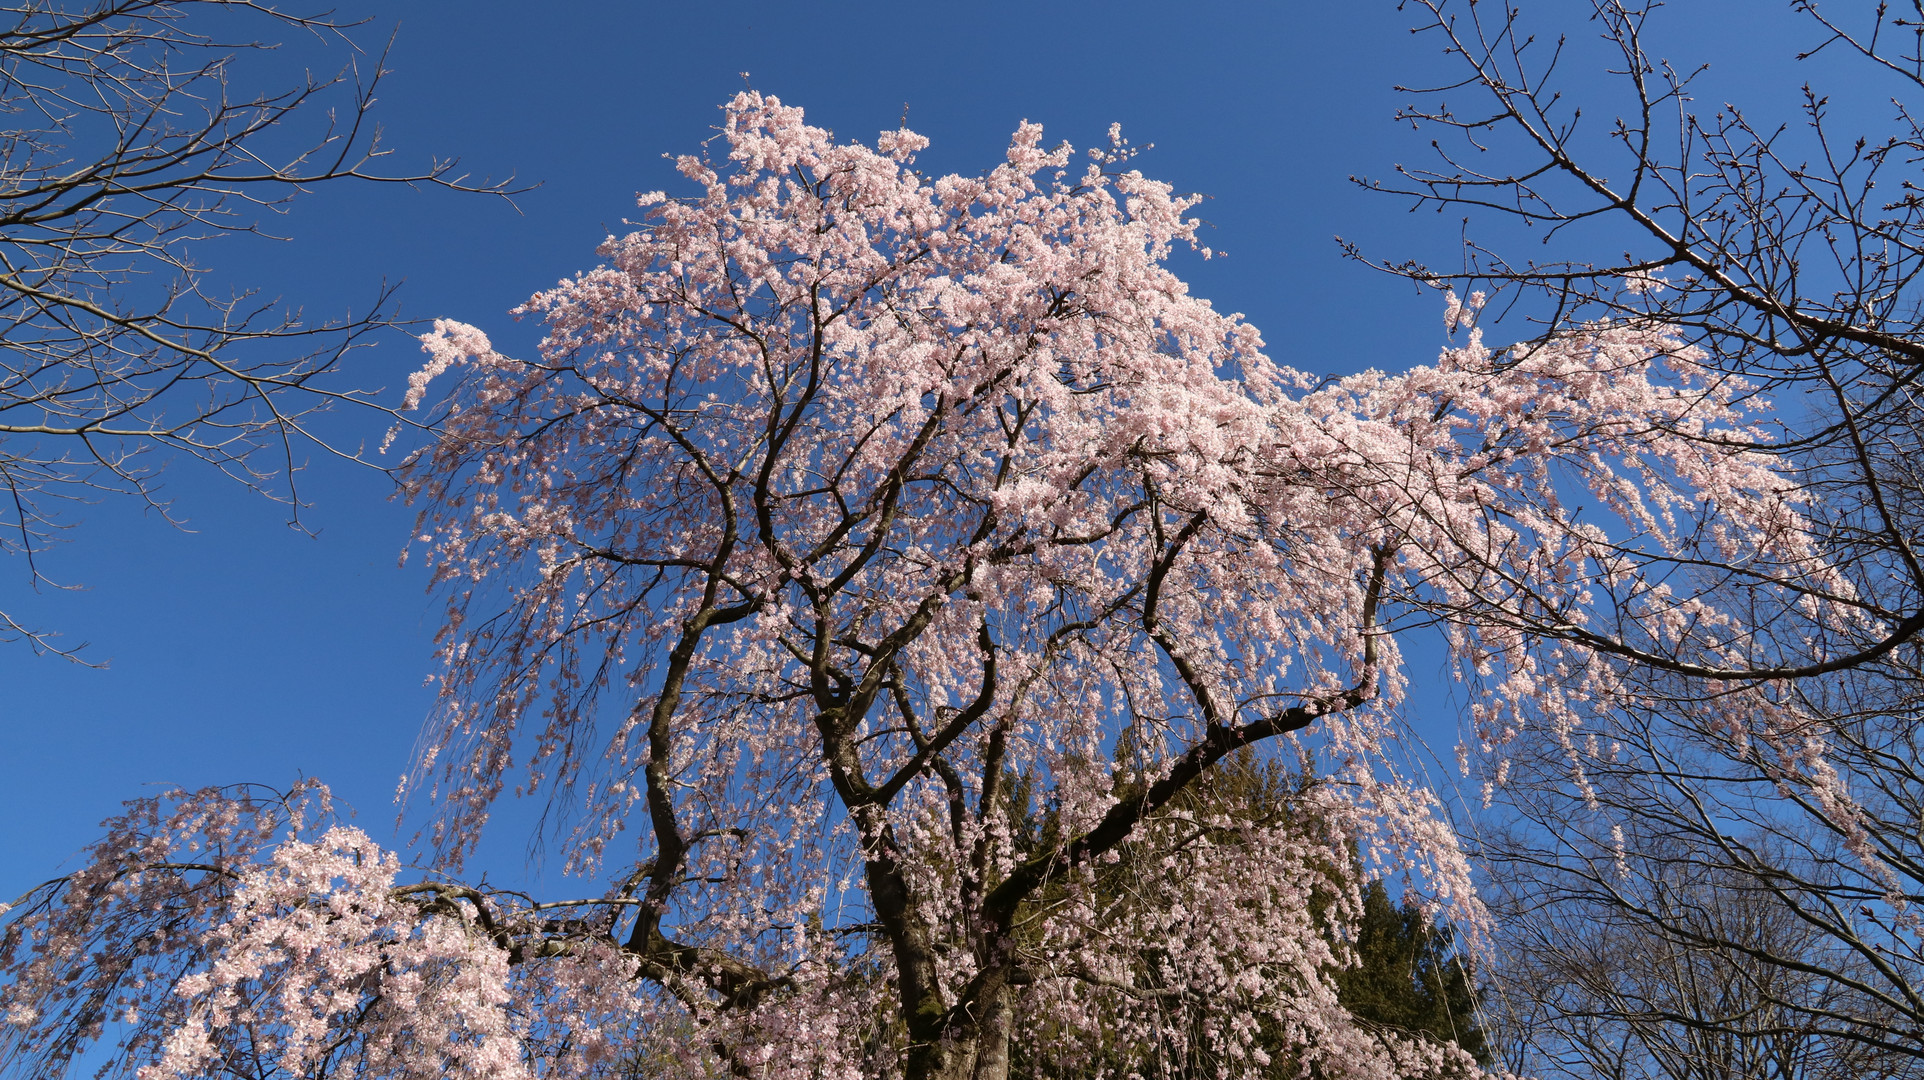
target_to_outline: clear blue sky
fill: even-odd
[[[900,118],[935,141],[921,168],[972,173],[993,165],[1018,121],[1041,121],[1050,137],[1090,146],[1117,120],[1134,142],[1157,144],[1140,167],[1182,189],[1209,193],[1210,243],[1229,258],[1181,266],[1196,292],[1258,324],[1280,360],[1321,373],[1428,361],[1443,341],[1437,300],[1338,256],[1336,233],[1386,257],[1451,259],[1458,223],[1353,189],[1346,178],[1422,157],[1428,140],[1393,122],[1397,82],[1419,82],[1439,71],[1435,44],[1412,36],[1392,0],[1151,3],[929,3],[790,0],[713,4],[562,0],[538,7],[501,0],[418,0],[385,6],[347,4],[377,20],[359,38],[375,49],[399,20],[378,112],[398,170],[457,154],[471,171],[541,183],[515,201],[340,185],[301,201],[279,245],[222,242],[199,253],[221,281],[258,285],[319,317],[362,306],[381,278],[402,279],[405,312],[480,324],[505,351],[526,350],[536,334],[503,314],[532,291],[593,263],[593,247],[631,211],[634,192],[678,185],[661,154],[687,152],[710,133],[719,104],[744,83],[806,108],[811,121],[865,141]],[[412,518],[378,474],[318,457],[300,480],[311,536],[289,529],[282,509],[186,466],[167,482],[188,532],[117,500],[75,509],[73,540],[45,560],[47,572],[86,591],[30,594],[24,565],[0,563],[0,607],[88,646],[101,671],[0,646],[0,900],[9,899],[81,847],[121,799],[167,786],[321,777],[359,808],[363,824],[386,836],[391,793],[432,696],[424,686],[438,610],[418,569],[395,566]],[[353,360],[347,380],[395,389],[420,356],[400,335]],[[1681,0],[1677,26],[1705,30],[1752,6],[1731,0]],[[379,424],[344,413],[324,425],[339,442],[378,438]],[[328,69],[345,57],[302,48],[283,59]]]

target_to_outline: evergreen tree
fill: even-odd
[[[1369,1022],[1456,1043],[1483,1064],[1491,1062],[1491,1052],[1476,1017],[1479,997],[1466,959],[1456,953],[1452,928],[1435,922],[1412,901],[1393,904],[1381,879],[1365,887],[1363,912],[1356,929],[1357,965],[1335,974],[1340,1000],[1357,1016]]]
[[[1393,903],[1382,880],[1362,886],[1360,916],[1338,917],[1335,894],[1319,893],[1311,908],[1329,936],[1349,942],[1356,965],[1329,970],[1340,1003],[1361,1020],[1387,1033],[1455,1043],[1484,1065],[1492,1059],[1478,1016],[1479,997],[1466,959],[1456,953],[1452,928],[1434,921],[1413,902]],[[1246,750],[1224,760],[1208,780],[1183,793],[1160,818],[1148,822],[1141,835],[1118,848],[1118,859],[1093,881],[1098,907],[1113,916],[1171,886],[1149,880],[1183,872],[1181,852],[1170,869],[1171,820],[1217,823],[1208,831],[1210,844],[1238,843],[1238,832],[1286,826],[1314,832],[1306,797],[1316,779]],[[1153,1061],[1100,1048],[1071,1070],[1034,1056],[1021,1044],[1013,1048],[1012,1076],[1033,1080],[1066,1080],[1071,1076],[1139,1076],[1163,1080],[1203,1080],[1220,1072],[1182,1006],[1172,1003],[1169,1015],[1171,1038]],[[1060,828],[1056,807],[1036,801],[1037,787],[1028,776],[1010,772],[1002,785],[1020,854],[1052,844]],[[1282,1032],[1266,1032],[1258,1047],[1271,1057],[1269,1076],[1301,1077],[1303,1061]],[[1330,864],[1321,869],[1343,891],[1364,876],[1359,858],[1334,841]],[[1147,988],[1167,957],[1154,941],[1145,941],[1138,957],[1138,982]],[[1118,796],[1126,796],[1133,780],[1125,763],[1131,752],[1127,736],[1116,747]],[[1087,1039],[1090,1033],[1044,1032],[1038,1043],[1059,1047],[1063,1039]],[[1059,888],[1036,899],[1036,911],[1062,901]],[[1173,834],[1195,838],[1185,827]]]

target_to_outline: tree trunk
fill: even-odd
[[[1008,1080],[1010,1069],[1009,1049],[1012,1020],[1009,969],[1005,963],[985,972],[962,1007],[949,1014],[940,1035],[911,1048],[904,1080]]]
[[[1008,1080],[1010,1065],[1009,1045],[1012,1017],[1007,967],[1003,966],[983,987],[978,999],[980,1012],[977,1023],[973,1068],[970,1080]]]

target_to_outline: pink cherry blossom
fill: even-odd
[[[1579,774],[1597,747],[1581,726],[1628,693],[1625,663],[1764,686],[1776,662],[1753,620],[1790,604],[1839,623],[1865,619],[1807,540],[1799,493],[1764,452],[1745,394],[1659,325],[1597,323],[1512,349],[1485,345],[1476,296],[1445,313],[1456,342],[1429,365],[1322,380],[1274,363],[1253,326],[1191,295],[1168,261],[1198,244],[1194,200],[1136,172],[1118,134],[1083,166],[1027,123],[987,174],[928,178],[910,167],[927,140],[907,130],[841,144],[775,98],[744,92],[727,105],[718,156],[678,159],[693,194],[643,197],[643,223],[600,247],[602,263],[518,308],[547,327],[537,356],[506,357],[475,327],[437,322],[408,402],[448,380],[441,437],[406,465],[424,551],[448,600],[437,713],[411,791],[435,810],[424,877],[348,828],[255,837],[213,870],[163,879],[186,909],[173,976],[144,984],[127,1053],[147,1077],[186,1076],[255,1052],[289,1075],[691,1076],[1006,1077],[1017,1059],[1099,1074],[1175,1054],[1226,1077],[1266,1075],[1279,1058],[1330,1077],[1469,1075],[1461,1050],[1359,1024],[1333,988],[1359,901],[1350,851],[1372,872],[1402,872],[1474,941],[1483,924],[1467,865],[1433,795],[1399,764],[1404,634],[1440,626],[1472,692],[1471,719],[1489,752],[1540,731]],[[91,925],[137,926],[155,871],[187,833],[146,811],[124,843],[12,924],[9,985],[46,987],[79,970]],[[609,880],[605,892],[547,903],[453,883],[510,781],[555,800],[568,871]],[[1285,812],[1263,820],[1192,809],[1230,761],[1252,754],[1308,776]],[[59,1025],[24,1017],[15,1043],[45,1056]],[[212,822],[261,820],[205,794],[183,800]]]

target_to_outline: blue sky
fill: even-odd
[[[1420,82],[1442,71],[1434,42],[1414,37],[1392,0],[1150,3],[924,3],[791,0],[710,5],[561,0],[538,9],[504,0],[413,0],[341,9],[374,19],[357,37],[374,50],[398,26],[377,113],[396,170],[419,168],[429,156],[459,156],[471,172],[540,184],[514,200],[343,184],[318,190],[281,223],[288,243],[221,241],[198,256],[219,281],[255,285],[319,317],[363,307],[381,279],[401,279],[405,314],[454,317],[484,327],[503,351],[527,350],[536,334],[504,313],[531,292],[594,262],[593,247],[631,212],[636,191],[678,186],[662,155],[694,150],[742,82],[806,108],[811,121],[866,141],[901,118],[935,142],[919,163],[925,170],[975,172],[994,165],[1018,121],[1043,122],[1049,139],[1095,144],[1112,121],[1156,149],[1138,160],[1146,173],[1212,196],[1204,208],[1221,261],[1178,260],[1196,292],[1256,323],[1281,361],[1320,373],[1426,362],[1443,342],[1438,300],[1339,256],[1337,233],[1384,257],[1453,260],[1458,221],[1357,190],[1347,179],[1422,158],[1428,139],[1393,121],[1398,82]],[[166,484],[186,530],[116,500],[74,510],[72,540],[46,558],[48,573],[85,591],[30,593],[24,566],[0,563],[0,607],[87,646],[100,671],[0,646],[0,899],[9,899],[85,844],[120,800],[165,786],[252,781],[283,785],[302,773],[329,781],[377,835],[387,834],[390,796],[433,695],[425,687],[438,608],[418,570],[395,565],[413,517],[379,474],[316,455],[300,479],[307,533],[288,528],[286,510],[185,465]],[[352,360],[345,381],[397,390],[420,356],[399,334]],[[1753,4],[1695,0],[1676,11],[1677,40],[1726,50],[1746,43],[1703,33]],[[337,443],[379,438],[373,418],[340,413],[322,426]],[[1428,728],[1446,730],[1453,711],[1420,669],[1417,692]],[[348,54],[299,45],[272,62],[332,71]],[[1733,84],[1780,93],[1783,84],[1740,64]]]

